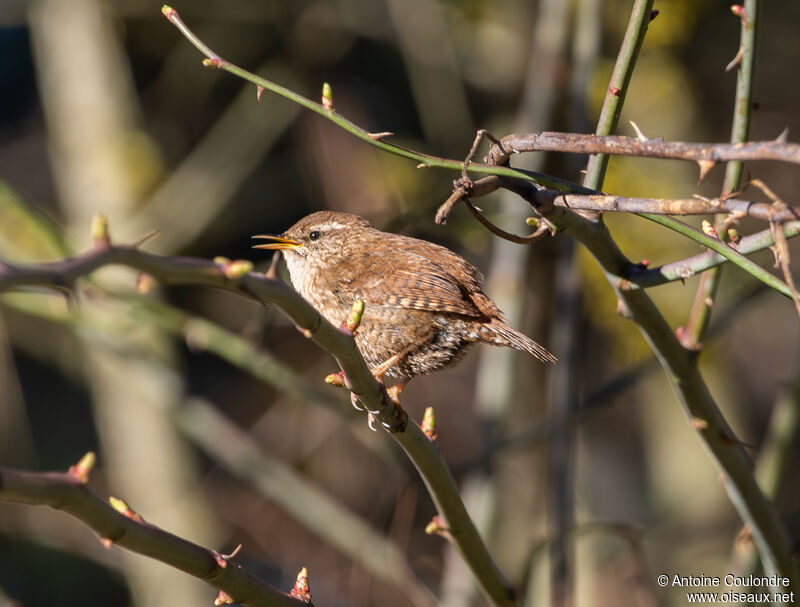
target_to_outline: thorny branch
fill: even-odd
[[[696,143],[665,141],[661,139],[638,138],[621,136],[603,136],[544,131],[535,133],[510,134],[500,139],[500,143],[492,146],[487,159],[491,164],[506,165],[511,154],[539,151],[544,151],[587,154],[606,153],[606,154],[683,160],[714,163],[732,161],[771,160],[800,164],[800,144],[787,142],[788,132],[784,131],[776,140],[735,144]]]

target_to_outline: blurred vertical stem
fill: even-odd
[[[69,222],[73,241],[82,244],[89,240],[90,219],[97,211],[107,214],[113,226],[123,226],[137,204],[137,170],[151,161],[146,135],[137,128],[139,111],[126,57],[105,2],[98,0],[40,0],[31,4],[30,27],[51,156],[59,201]],[[101,458],[113,492],[135,504],[137,510],[178,534],[206,544],[216,543],[217,525],[204,500],[196,498],[199,491],[191,450],[173,426],[168,408],[184,391],[179,377],[169,365],[172,361],[170,342],[155,327],[145,325],[113,342],[89,339],[83,340],[83,369],[90,393],[102,450]],[[134,605],[178,605],[201,604],[209,600],[205,583],[154,561],[125,552],[122,558]],[[121,319],[106,308],[101,297],[82,299],[80,313],[113,323]],[[119,292],[134,288],[135,275],[130,272],[111,270],[97,280]],[[152,356],[150,348],[157,348],[163,358]]]
[[[551,416],[550,471],[550,511],[553,523],[553,535],[550,539],[551,569],[551,603],[556,606],[565,605],[576,596],[571,586],[567,534],[574,521],[571,480],[573,469],[574,450],[571,420],[576,412],[578,399],[577,368],[580,313],[580,292],[577,263],[574,253],[575,243],[570,240],[559,260],[556,275],[557,318],[553,325],[552,344],[560,358],[560,363],[553,372],[550,393]],[[651,13],[654,0],[635,0],[606,94],[596,129],[597,135],[609,135],[615,133],[636,62],[652,17]],[[590,155],[582,185],[597,190],[601,190],[610,157],[605,154]],[[598,6],[589,7],[579,4],[578,10],[599,18]],[[573,90],[586,86],[588,70],[584,67],[576,77],[584,74],[584,82],[573,82]],[[591,27],[584,16],[583,28]],[[597,221],[602,222],[602,215],[597,215]]]
[[[628,26],[612,74],[596,129],[596,135],[612,135],[616,130],[635,65],[650,21],[654,0],[635,0]],[[587,164],[583,186],[597,190],[601,189],[609,159],[607,154],[591,155]]]
[[[741,143],[748,140],[752,111],[752,96],[755,60],[757,47],[757,32],[760,8],[758,0],[744,0],[743,13],[740,17],[741,25],[740,48],[736,56],[740,57],[730,143]],[[722,266],[705,271],[701,276],[698,288],[682,341],[689,350],[698,351],[702,349],[702,343],[709,324],[711,311],[717,292],[721,276]],[[722,191],[722,197],[741,188],[743,163],[739,161],[727,162]],[[720,238],[727,239],[727,234],[720,234]]]
[[[774,405],[767,430],[756,462],[755,475],[759,485],[765,496],[775,501],[779,496],[780,489],[788,468],[790,458],[800,432],[800,353],[798,351],[791,383],[779,395]],[[758,551],[750,541],[737,546],[737,551],[734,558],[734,570],[743,575],[756,572],[758,562]]]
[[[531,502],[541,492],[536,489],[537,474],[531,472],[531,452],[513,455],[501,454],[487,467],[474,472],[461,483],[463,498],[479,529],[493,550],[501,568],[506,569],[524,562],[532,536],[540,531],[530,520]],[[540,0],[531,34],[531,45],[524,88],[514,125],[515,131],[522,132],[547,127],[562,92],[559,81],[564,66],[568,39],[569,3],[561,0]],[[537,415],[544,405],[543,398],[524,398],[515,368],[518,363],[537,365],[530,359],[521,360],[517,353],[509,349],[485,348],[481,353],[476,382],[476,407],[488,441],[493,441],[505,427],[518,423],[527,416]],[[493,239],[491,259],[488,271],[487,290],[514,326],[522,326],[526,277],[531,249],[500,239]],[[448,555],[442,587],[443,604],[452,607],[472,604],[475,600],[475,585],[452,549]],[[513,226],[523,225],[530,212],[512,192],[502,191],[500,201],[500,211],[506,224]],[[520,158],[522,168],[542,170],[545,155],[537,154]],[[524,489],[515,481],[521,474],[529,480]],[[501,498],[511,492],[518,496],[513,504]],[[535,371],[537,380],[541,381],[543,369],[539,364]],[[543,294],[551,292],[546,284],[538,291]],[[544,307],[546,297],[542,295],[540,307]],[[512,482],[514,487],[501,486],[505,482]]]
[[[550,566],[550,604],[557,607],[577,603],[576,581],[583,563],[577,562],[576,535],[569,533],[575,524],[575,506],[574,487],[576,452],[576,430],[574,419],[578,412],[581,384],[579,371],[581,346],[582,292],[575,242],[572,238],[562,238],[558,244],[558,253],[555,260],[553,292],[553,319],[550,325],[549,347],[559,355],[559,363],[551,370],[548,394],[549,411],[548,504],[548,546]],[[602,20],[600,0],[579,0],[574,7],[570,80],[570,127],[573,132],[586,132],[588,125],[585,107],[589,81],[599,54]],[[569,157],[570,174],[578,175],[581,167],[580,157]],[[534,588],[529,584],[529,605],[535,602]],[[533,580],[535,559],[531,559],[531,569],[527,580]]]

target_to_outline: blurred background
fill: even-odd
[[[434,210],[450,193],[454,172],[416,169],[413,163],[375,150],[318,117],[266,92],[258,103],[254,88],[226,73],[201,67],[201,56],[161,14],[159,3],[142,0],[2,0],[0,18],[0,258],[11,261],[46,262],[90,247],[89,219],[99,211],[109,217],[113,240],[130,243],[157,229],[144,248],[164,254],[251,259],[265,269],[270,258],[250,249],[252,233],[278,233],[311,211],[327,208],[365,215],[378,227],[446,244],[484,270],[490,294],[515,325],[553,351],[562,362],[551,370],[519,352],[476,347],[458,367],[417,379],[403,393],[403,404],[416,420],[427,405],[435,406],[440,447],[497,562],[529,604],[632,605],[685,604],[683,593],[655,585],[657,574],[722,575],[757,567],[738,518],[666,379],[634,325],[615,314],[616,299],[594,261],[562,235],[527,248],[496,240],[459,208],[445,227],[433,224]],[[33,291],[0,296],[0,466],[63,471],[91,449],[99,453],[92,489],[123,498],[149,522],[224,553],[243,545],[236,562],[287,592],[301,566],[308,566],[317,605],[477,605],[485,602],[446,540],[423,533],[435,510],[414,470],[386,434],[370,432],[343,392],[322,384],[336,362],[297,332],[279,310],[207,288],[169,287],[136,294],[136,274],[111,267],[63,292]],[[180,0],[173,6],[204,41],[224,58],[314,99],[331,82],[336,111],[371,131],[393,131],[397,142],[438,156],[464,158],[479,127],[496,134],[537,130],[592,132],[633,1],[601,0],[291,0]],[[800,537],[800,490],[786,471],[797,470],[798,322],[791,303],[733,268],[726,268],[700,366],[721,409],[757,462],[759,477],[796,538]],[[198,580],[137,555],[103,548],[87,527],[55,510],[0,504],[0,605],[210,605],[216,591]],[[651,138],[723,142],[729,138],[736,73],[723,71],[738,49],[740,24],[725,1],[659,0],[619,123],[621,134],[632,134],[631,119]],[[787,125],[793,141],[800,130],[799,3],[774,0],[763,7],[751,139],[775,139]],[[676,197],[719,194],[723,170],[716,167],[701,186],[689,162],[613,159],[603,190],[623,196]],[[656,265],[699,253],[699,246],[636,217],[606,216],[611,231],[628,257]],[[686,323],[697,279],[651,290],[673,328]],[[744,172],[763,180],[791,205],[800,180],[793,165],[753,163]],[[525,204],[499,194],[478,202],[492,219],[512,232],[527,233]],[[578,181],[585,158],[535,154],[512,162]],[[767,227],[743,220],[742,234]],[[789,434],[773,451],[776,428]],[[769,251],[754,258],[771,268]],[[750,189],[743,198],[764,199]]]

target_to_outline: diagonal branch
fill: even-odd
[[[752,463],[717,406],[689,352],[680,343],[662,315],[643,289],[627,290],[621,287],[625,281],[624,276],[632,264],[621,252],[602,221],[584,218],[564,208],[542,206],[537,210],[559,229],[568,232],[585,246],[601,266],[615,291],[627,316],[634,321],[665,369],[691,426],[696,430],[720,472],[722,482],[734,506],[751,530],[768,574],[778,574],[789,579],[791,588],[800,593],[800,580],[783,525],[773,506],[760,490],[752,472]],[[504,184],[533,205],[537,191],[531,182],[519,182]]]
[[[237,264],[219,265],[207,260],[185,257],[166,257],[150,254],[131,246],[117,246],[102,243],[86,254],[56,262],[37,265],[0,265],[0,292],[27,286],[56,288],[71,287],[77,279],[101,267],[114,264],[128,266],[172,284],[189,284],[220,288],[263,302],[274,303],[291,318],[304,334],[333,355],[346,376],[349,388],[384,427],[393,428],[391,435],[401,446],[420,474],[439,513],[447,522],[454,543],[485,593],[495,605],[513,606],[517,604],[514,594],[488,552],[462,502],[454,479],[437,449],[415,423],[407,423],[407,415],[388,398],[383,388],[375,380],[357,348],[351,333],[340,331],[321,317],[317,311],[285,283],[253,272],[228,272]]]
[[[29,472],[0,468],[0,500],[29,504],[46,505],[63,511],[79,519],[95,530],[104,541],[109,541],[122,547],[165,563],[198,578],[223,591],[239,603],[254,607],[296,607],[306,605],[262,581],[214,551],[200,546],[143,521],[136,515],[128,516],[118,511],[86,486],[86,478],[82,479],[72,471],[68,473],[51,473]]]

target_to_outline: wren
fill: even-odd
[[[280,236],[259,235],[253,237],[273,240],[254,248],[282,250],[293,285],[329,322],[338,327],[355,301],[364,300],[366,309],[355,335],[356,344],[375,377],[382,381],[384,375],[397,379],[395,394],[413,377],[435,371],[457,363],[473,343],[510,347],[527,352],[543,362],[556,363],[556,358],[542,346],[507,324],[497,306],[482,290],[482,275],[474,266],[445,247],[415,238],[379,231],[363,218],[343,212],[321,211],[302,218]]]

